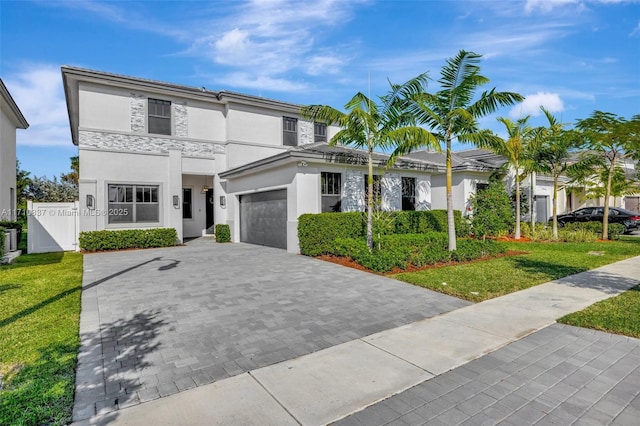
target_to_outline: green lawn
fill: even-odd
[[[637,286],[615,297],[598,302],[581,311],[562,317],[557,321],[565,324],[595,329],[608,332],[640,338],[640,286]]]
[[[396,279],[475,302],[489,299],[562,277],[591,269],[640,254],[640,238],[627,238],[619,241],[586,243],[506,243],[509,250],[528,252],[525,254],[472,263],[448,266],[407,273],[391,275]]]
[[[82,255],[78,253],[49,253],[25,255],[18,258],[15,264],[0,267],[0,424],[23,425],[61,425],[71,422],[76,364],[77,359],[82,268]]]

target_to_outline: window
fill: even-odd
[[[314,142],[326,142],[327,140],[327,128],[326,124],[320,123],[314,123]]]
[[[416,183],[416,179],[411,177],[402,177],[402,210],[415,210],[415,203]]]
[[[321,172],[322,212],[341,212],[341,173]]]
[[[373,201],[374,205],[381,203],[381,179],[379,175],[373,175]],[[365,203],[368,199],[368,175],[364,174]]]
[[[477,183],[476,186],[476,191],[479,192],[483,191],[488,189],[489,185],[490,184],[484,183]]]
[[[297,118],[283,117],[283,145],[288,146],[297,146],[298,142],[297,131]]]
[[[192,189],[190,188],[183,188],[183,219],[191,219],[193,218],[192,209]]]
[[[155,223],[159,221],[158,185],[133,185],[111,184],[108,187],[108,224],[133,223]]]
[[[156,134],[171,135],[171,102],[169,101],[148,98],[148,132]]]

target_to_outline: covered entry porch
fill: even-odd
[[[214,204],[215,200],[213,186],[214,177],[212,175],[182,174],[182,186],[181,203],[183,227],[183,238],[194,238],[214,233]]]

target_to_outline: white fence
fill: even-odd
[[[79,224],[79,215],[78,202],[68,203],[40,203],[28,202],[27,210],[28,218],[28,253],[37,253],[79,250],[78,242]]]

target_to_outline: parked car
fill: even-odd
[[[560,227],[564,226],[566,223],[596,221],[603,222],[603,207],[585,207],[570,213],[558,215],[557,220]],[[625,225],[625,232],[629,232],[636,229],[640,228],[640,213],[616,207],[610,207],[608,223],[617,223]]]

